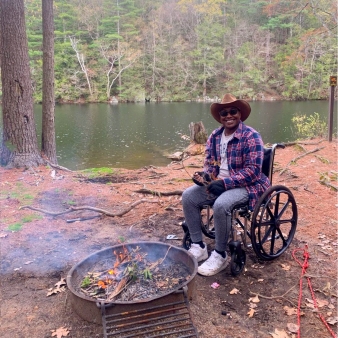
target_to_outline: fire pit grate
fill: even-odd
[[[158,338],[156,337],[173,338],[198,337],[197,331],[192,322],[187,293],[186,285],[183,289],[175,291],[177,301],[165,304],[129,311],[113,314],[109,314],[109,308],[113,305],[102,303],[97,303],[101,309],[104,338],[112,337],[117,338]]]

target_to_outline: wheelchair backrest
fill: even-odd
[[[271,182],[272,174],[270,169],[273,164],[272,162],[271,164],[271,158],[272,148],[264,148],[264,156],[262,168],[262,172],[270,179]]]
[[[264,156],[262,168],[262,172],[268,177],[271,183],[272,183],[273,166],[274,162],[275,149],[278,148],[285,148],[285,145],[283,144],[273,144],[271,148],[264,148]]]

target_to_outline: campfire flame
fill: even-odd
[[[115,249],[113,252],[114,256],[115,254],[116,259],[113,265],[113,268],[108,270],[107,273],[110,275],[114,275],[115,277],[118,273],[118,268],[121,264],[122,262],[126,261],[130,261],[129,253],[128,249],[124,246],[123,247],[123,251],[118,253]],[[99,288],[106,289],[108,285],[111,285],[116,280],[110,279],[107,275],[103,281],[102,279],[97,282],[97,285]],[[136,254],[140,257],[141,260],[142,258],[141,254]]]

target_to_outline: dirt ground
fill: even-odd
[[[135,171],[116,169],[113,173],[94,178],[88,173],[71,172],[43,167],[25,170],[0,168],[0,182],[1,318],[0,336],[4,338],[81,337],[103,337],[102,326],[85,321],[74,312],[69,301],[69,289],[47,296],[48,292],[65,277],[72,266],[94,252],[121,242],[152,241],[166,242],[178,246],[182,245],[181,240],[166,240],[167,235],[173,234],[182,239],[183,233],[179,224],[184,219],[179,195],[164,196],[163,192],[181,191],[192,184],[189,176],[202,165],[202,156],[191,156],[182,162],[173,162],[166,167],[145,167]],[[247,249],[247,259],[245,271],[237,277],[232,277],[229,268],[215,276],[209,277],[196,276],[196,290],[190,304],[193,322],[199,333],[199,337],[218,338],[235,338],[296,337],[294,325],[297,321],[296,309],[298,302],[301,267],[292,257],[293,249],[303,249],[307,244],[310,257],[306,275],[310,278],[320,312],[313,308],[312,298],[306,280],[303,280],[300,324],[301,338],[333,337],[319,317],[320,313],[333,333],[337,331],[337,198],[336,191],[318,181],[324,178],[333,186],[337,186],[337,141],[310,140],[300,146],[292,145],[276,151],[273,184],[281,184],[290,188],[294,195],[298,206],[298,224],[295,238],[287,251],[278,259],[268,262],[258,260],[251,248]],[[60,213],[70,208],[84,206],[99,208],[114,214],[121,212],[122,216],[105,216],[71,222],[69,221],[101,214],[92,210],[82,210],[56,215],[46,213]],[[163,193],[159,196],[136,192],[140,188]],[[290,165],[291,160],[304,153],[318,148],[315,152],[306,155]],[[132,203],[145,200],[128,211]],[[213,243],[208,240],[208,249],[212,251]],[[215,282],[220,285],[217,289],[210,287]],[[302,251],[296,257],[303,262]],[[41,211],[21,207],[27,205]],[[63,327],[65,332],[55,331]]]

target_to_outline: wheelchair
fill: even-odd
[[[232,222],[228,245],[231,257],[230,267],[232,276],[237,276],[243,271],[246,261],[246,253],[244,248],[252,248],[259,259],[266,261],[274,260],[285,252],[293,240],[296,231],[298,215],[296,202],[292,193],[288,188],[282,185],[272,185],[272,180],[275,150],[278,148],[285,148],[284,144],[275,143],[270,147],[264,149],[264,157],[263,161],[262,172],[270,179],[271,185],[262,195],[257,202],[253,211],[249,210],[248,203],[235,206],[232,211]],[[211,239],[215,239],[215,234],[213,223],[212,206],[201,206],[201,228],[204,235]],[[188,250],[192,243],[188,227],[184,220],[181,224],[184,232],[183,243],[183,247]]]

